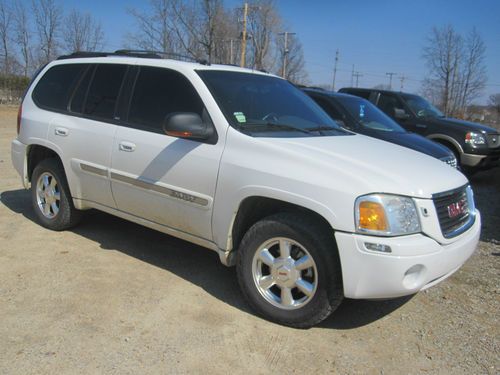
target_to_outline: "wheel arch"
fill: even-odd
[[[458,141],[452,137],[444,134],[432,134],[426,137],[431,140],[441,144],[451,149],[456,155],[460,157],[464,152],[462,147]]]

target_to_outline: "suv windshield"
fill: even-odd
[[[405,101],[415,114],[418,118],[427,117],[444,117],[444,114],[427,101],[421,97],[416,95],[403,94],[402,96]]]
[[[368,101],[360,98],[349,96],[339,96],[334,97],[354,119],[358,125],[364,128],[373,130],[389,132],[406,132],[405,130],[389,117]]]
[[[327,115],[316,103],[300,90],[285,80],[270,76],[258,74],[224,71],[205,70],[197,72],[208,87],[224,114],[230,125],[242,132],[254,136],[304,137],[313,136],[326,136],[351,134],[344,130]]]

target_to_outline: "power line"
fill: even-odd
[[[333,74],[332,91],[335,91],[335,83],[336,79],[337,67],[339,59],[339,51],[337,48],[335,55],[335,61]]]
[[[283,32],[278,34],[279,35],[284,35],[284,49],[283,58],[282,73],[282,77],[285,78],[286,78],[287,58],[288,52],[289,54],[288,45],[288,36],[291,35],[296,35],[296,33],[292,32]]]
[[[392,90],[392,79],[393,75],[395,75],[398,73],[391,72],[387,72],[386,75],[390,77],[389,80],[389,90]]]
[[[361,77],[364,75],[359,72],[357,70],[354,74],[353,72],[353,76],[356,77],[356,87],[358,87],[359,77]]]

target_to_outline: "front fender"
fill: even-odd
[[[334,212],[327,206],[313,199],[287,191],[264,186],[254,185],[250,186],[246,186],[234,192],[230,199],[224,199],[224,203],[218,203],[221,199],[216,199],[213,216],[213,232],[214,240],[219,248],[228,251],[233,250],[232,233],[234,223],[242,202],[247,198],[256,197],[268,198],[282,201],[296,205],[310,210],[315,212],[321,216],[334,228],[336,228],[338,219]]]

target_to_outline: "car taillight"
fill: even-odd
[[[22,101],[21,103],[18,110],[17,121],[17,134],[21,133],[20,132],[21,123],[22,111]]]

